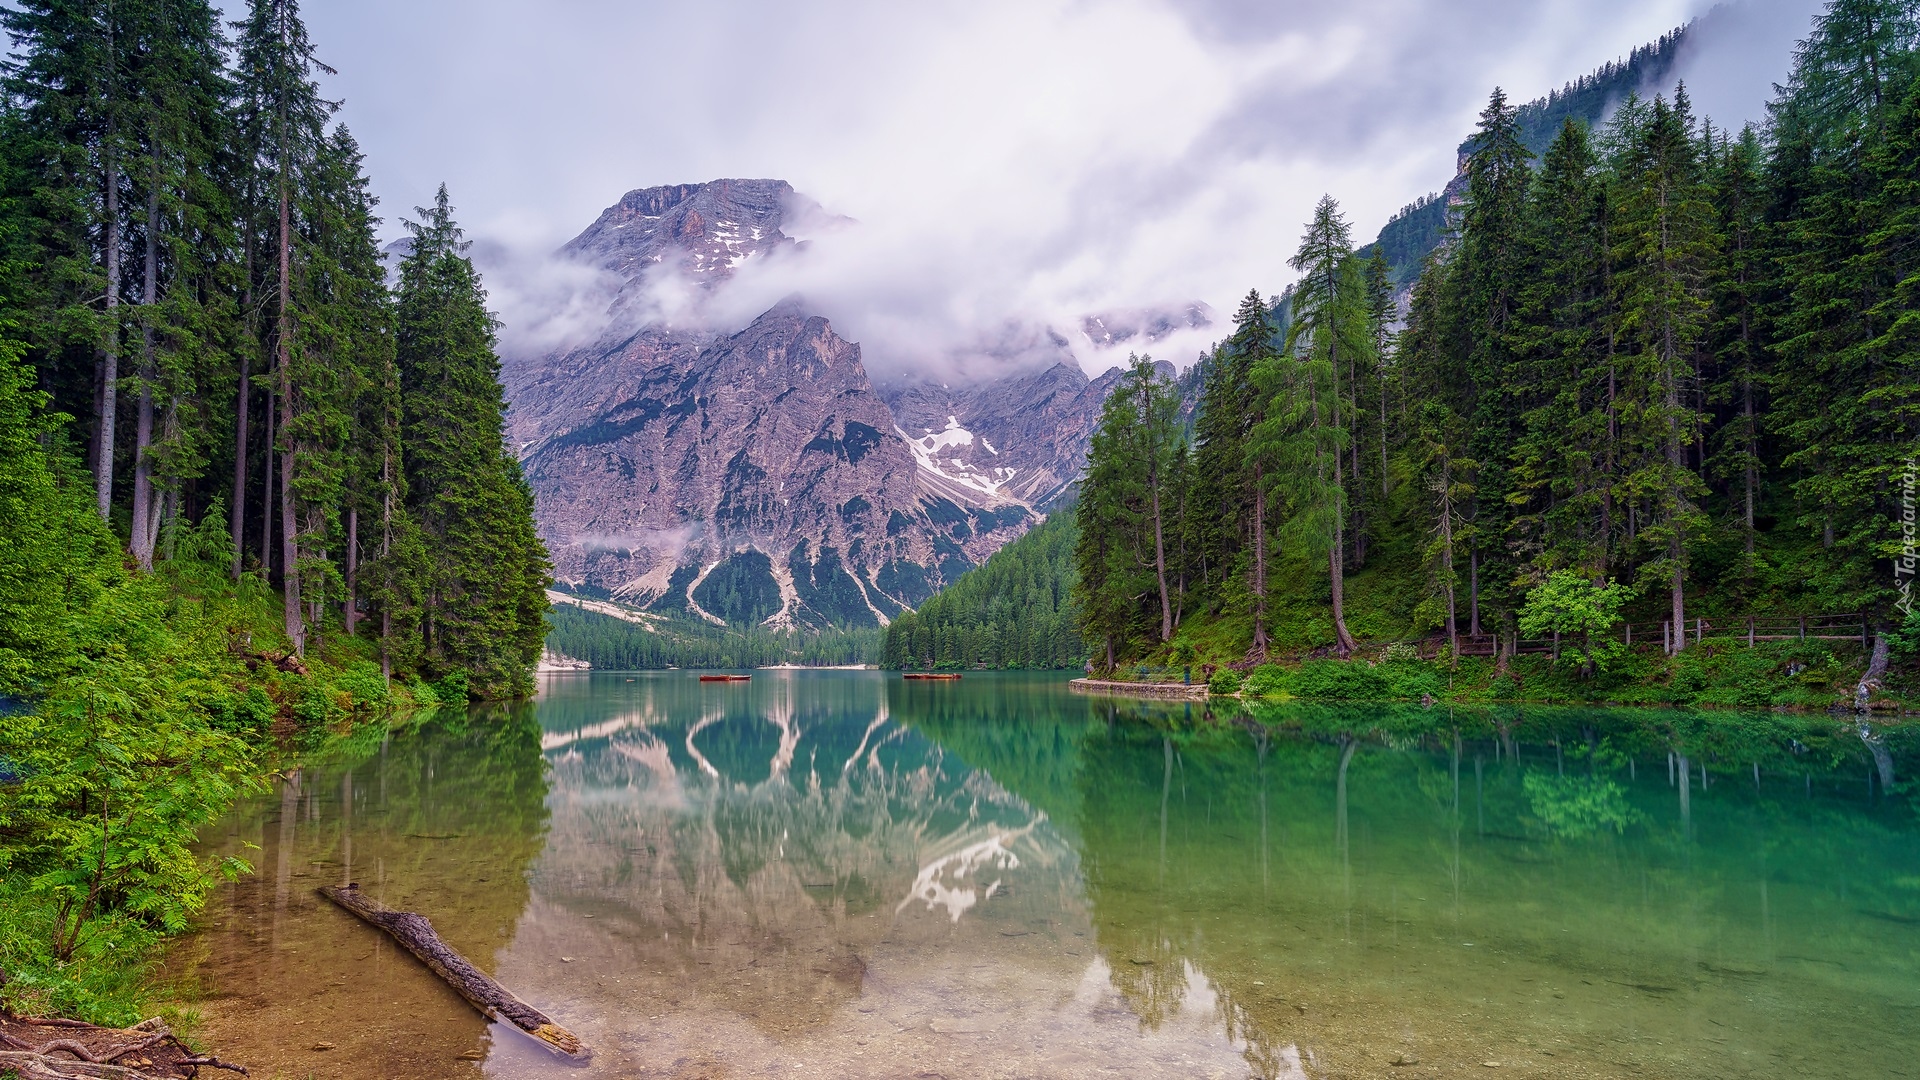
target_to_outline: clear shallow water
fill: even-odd
[[[796,1076],[909,1077],[1253,1076],[1852,1077],[1920,1075],[1920,833],[1912,808],[1871,792],[1865,756],[1827,768],[1699,775],[1641,744],[1591,765],[1586,738],[1608,747],[1608,716],[1567,713],[1505,718],[1509,738],[1400,737],[1394,743],[1261,735],[1172,706],[1075,697],[1054,677],[992,674],[925,686],[864,672],[758,672],[752,684],[704,685],[681,673],[553,677],[535,702],[432,723],[290,778],[205,840],[215,849],[251,844],[259,875],[223,889],[170,968],[204,993],[202,1038],[262,1076]],[[394,906],[428,914],[447,941],[596,1048],[590,1067],[569,1069],[511,1030],[487,1025],[407,954],[313,894],[314,886],[349,880]]]

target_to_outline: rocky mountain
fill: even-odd
[[[982,434],[1021,448],[1000,471],[954,484],[935,444],[909,438],[866,374],[859,349],[795,300],[776,306],[734,334],[675,327],[647,307],[664,274],[697,292],[714,289],[746,261],[796,244],[780,227],[796,213],[818,212],[779,180],[728,180],[631,191],[562,251],[607,273],[618,283],[608,307],[608,328],[591,341],[538,357],[507,357],[502,374],[512,408],[509,426],[535,497],[536,514],[562,586],[652,610],[719,622],[801,626],[882,624],[976,564],[1038,520],[1029,492],[1052,498],[1073,479],[1099,399],[1076,367],[1028,381],[1058,387],[1058,403],[1016,423],[992,423]]]
[[[1119,369],[1089,380],[1059,333],[1046,331],[1036,360],[963,385],[901,380],[876,389],[854,344],[799,300],[784,301],[733,333],[705,327],[699,306],[751,260],[784,257],[803,246],[787,232],[793,221],[825,213],[781,180],[731,179],[630,191],[562,249],[560,257],[598,272],[608,284],[604,327],[588,339],[540,356],[506,356],[502,373],[510,404],[509,431],[534,494],[536,515],[562,588],[645,610],[722,623],[782,626],[876,625],[917,604],[1033,525],[1071,489],[1083,466],[1092,429]],[[1090,316],[1079,329],[1097,347],[1144,346],[1178,329],[1209,325],[1203,304]]]

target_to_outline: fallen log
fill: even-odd
[[[416,913],[393,910],[365,895],[354,882],[344,887],[322,886],[318,891],[336,904],[388,934],[431,969],[489,1019],[505,1020],[571,1060],[585,1061],[592,1053],[577,1037],[485,975],[440,939],[427,918]]]

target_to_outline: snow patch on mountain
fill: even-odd
[[[907,444],[920,470],[938,478],[989,498],[1001,498],[1001,488],[1014,478],[1018,470],[1007,467],[995,467],[989,471],[980,470],[951,452],[958,447],[972,447],[976,436],[960,424],[956,416],[948,415],[947,427],[937,432],[922,428],[929,433],[919,438],[914,438],[896,425],[895,429]],[[998,456],[998,451],[988,447],[988,452]]]

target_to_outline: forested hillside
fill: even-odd
[[[130,1021],[133,977],[158,934],[181,930],[219,874],[245,866],[193,851],[194,835],[258,782],[276,748],[311,744],[403,705],[524,694],[543,639],[547,567],[516,462],[506,452],[493,320],[443,189],[410,225],[415,241],[390,287],[359,149],[315,80],[322,72],[292,0],[254,0],[231,28],[206,0],[24,0],[0,10],[10,41],[0,112],[0,642],[0,1001],[23,1013],[66,1011]]]
[[[886,629],[883,665],[890,668],[930,667],[953,668],[981,666],[1030,669],[1079,668],[1087,656],[1077,628],[1073,600],[1073,551],[1077,532],[1072,507],[1057,511],[1043,524],[1002,549],[913,612],[902,614]]]
[[[1590,127],[1600,124],[1616,106],[1635,93],[1645,94],[1669,81],[1689,35],[1720,13],[1716,11],[1663,36],[1657,41],[1634,49],[1625,60],[1610,62],[1543,97],[1516,107],[1512,123],[1521,144],[1538,158],[1569,120]],[[1378,251],[1387,260],[1395,285],[1404,287],[1419,275],[1427,258],[1449,233],[1454,198],[1463,194],[1466,175],[1463,171],[1439,193],[1427,195],[1402,208],[1381,229],[1374,243],[1361,251],[1362,256]],[[1472,138],[1458,147],[1462,162],[1471,154],[1474,144]]]
[[[1498,635],[1505,651],[1517,635],[1606,626],[1616,603],[1637,619],[1727,624],[1750,613],[1863,613],[1898,659],[1908,621],[1910,481],[1920,434],[1920,90],[1916,4],[1842,0],[1818,21],[1763,132],[1714,130],[1695,117],[1686,94],[1626,101],[1597,132],[1568,119],[1536,161],[1516,111],[1496,89],[1469,144],[1465,196],[1413,293],[1410,323],[1394,336],[1383,261],[1357,258],[1336,201],[1322,200],[1291,264],[1301,274],[1282,320],[1253,291],[1211,359],[1192,440],[1171,419],[1174,390],[1140,361],[1108,403],[1081,492],[1077,560],[1083,632],[1113,662],[1157,652],[1178,636],[1233,656],[1317,648],[1348,657],[1360,638]]]
[[[616,617],[564,603],[552,607],[547,645],[558,653],[588,662],[596,670],[631,671],[676,668],[742,668],[786,664],[817,666],[872,664],[877,658],[880,630],[867,628],[833,629],[813,632],[772,630],[757,626],[718,626],[696,621],[659,619],[651,629]]]

